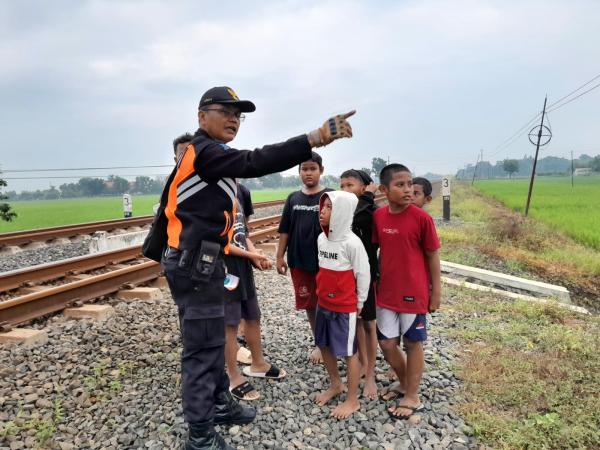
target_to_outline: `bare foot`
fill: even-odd
[[[387,401],[396,399],[396,398],[404,396],[404,393],[402,388],[399,382],[396,382],[392,384],[383,392],[382,393],[382,399]]]
[[[341,384],[342,385],[333,386],[317,395],[315,398],[315,403],[320,406],[326,405],[330,400],[344,392],[346,389],[345,385]]]
[[[352,412],[358,411],[360,407],[360,402],[356,399],[346,399],[343,403],[339,404],[331,413],[331,417],[332,416],[338,419],[346,419],[350,417],[354,413]]]
[[[364,385],[363,394],[367,399],[372,400],[376,398],[377,398],[377,387],[374,376],[368,376],[370,377],[366,377]]]
[[[252,362],[251,352],[246,348],[244,347],[239,347],[236,357],[238,363],[248,365],[250,365]]]
[[[360,378],[366,377],[367,371],[366,366],[365,366],[362,364],[361,363],[360,370]]]
[[[265,361],[264,361],[260,364],[252,362],[250,366],[252,372],[257,372],[259,373],[266,372],[271,368],[271,364],[270,364]]]
[[[314,364],[322,364],[323,362],[321,351],[318,347],[315,347],[312,351],[309,356],[309,360]]]
[[[387,371],[386,376],[391,382],[398,379],[396,372],[391,368]]]

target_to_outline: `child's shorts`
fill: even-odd
[[[348,357],[354,355],[357,350],[356,325],[357,316],[356,312],[352,313],[334,312],[318,306],[316,312],[315,335],[315,344],[319,347],[328,347],[333,354],[337,357]]]
[[[399,313],[388,309],[377,307],[376,315],[377,333],[379,340],[383,340],[395,338],[402,336],[411,341],[420,342],[427,340],[426,321],[426,314]]]
[[[290,271],[295,293],[296,309],[301,310],[315,309],[317,306],[316,273],[309,272],[299,269],[291,268]]]
[[[260,320],[261,313],[256,295],[248,299],[234,299],[225,297],[224,308],[225,325],[230,326],[239,326],[241,319],[248,320]]]
[[[376,300],[374,283],[370,283],[370,286],[367,298],[364,304],[361,312],[361,316],[362,320],[367,321],[371,321],[376,319]]]

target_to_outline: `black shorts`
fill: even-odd
[[[375,289],[374,287],[375,283],[371,282],[367,298],[363,306],[361,313],[361,319],[367,321],[371,321],[376,319],[376,306]]]
[[[229,274],[230,273],[240,278],[237,288],[232,291],[225,290],[225,324],[228,326],[238,326],[241,320],[259,320],[261,316],[260,308],[259,308],[251,263],[248,259],[226,255],[225,260]]]
[[[248,320],[258,320],[262,317],[256,296],[251,299],[246,299],[241,301],[226,299],[225,304],[225,325],[230,326],[236,326],[240,324],[241,319]]]

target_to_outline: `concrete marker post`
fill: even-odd
[[[124,195],[123,193],[123,204],[124,218],[128,218],[132,217],[132,199],[130,194],[125,193]]]
[[[442,180],[442,187],[443,209],[443,220],[449,223],[450,219],[450,181],[449,177],[444,177]]]

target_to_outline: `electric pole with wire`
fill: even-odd
[[[546,95],[544,102],[540,125],[535,127],[531,129],[528,136],[531,143],[536,145],[536,150],[532,172],[529,187],[527,201],[525,211],[525,216],[527,216],[529,210],[533,186],[534,181],[540,146],[546,145],[550,140],[552,136],[550,129],[546,126],[544,126],[544,120],[546,113],[547,96]],[[531,137],[537,135],[537,143],[535,144]],[[547,137],[543,144],[541,142],[542,136]],[[542,133],[547,132],[546,135]]]
[[[571,151],[571,179],[572,189],[574,186],[574,166],[573,155],[573,151]]]

